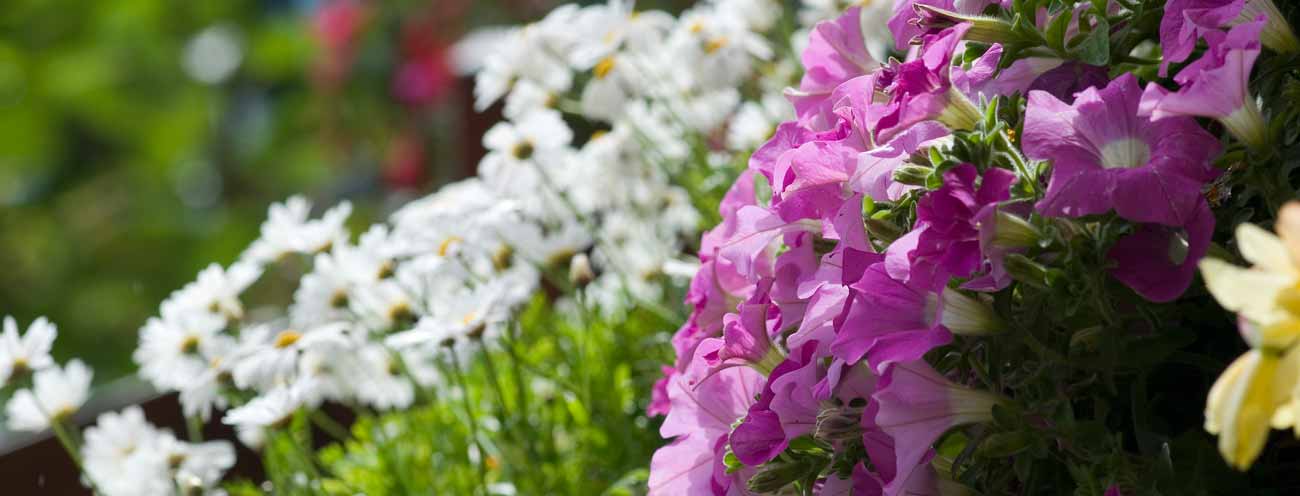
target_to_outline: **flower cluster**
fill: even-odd
[[[651,465],[650,494],[752,494],[796,490],[803,494],[957,494],[958,461],[982,446],[967,437],[1011,428],[1020,414],[1028,424],[998,435],[1021,440],[1041,435],[1069,444],[1037,408],[1036,374],[1015,385],[990,377],[1024,372],[1019,363],[984,361],[971,353],[1027,354],[1072,370],[1068,354],[1086,352],[1099,333],[1119,335],[1146,310],[1182,297],[1210,247],[1216,219],[1204,192],[1223,174],[1216,164],[1224,145],[1194,117],[1216,118],[1235,140],[1230,148],[1260,151],[1273,139],[1248,83],[1262,43],[1280,52],[1294,51],[1290,28],[1271,1],[1168,2],[1159,32],[1116,31],[1110,23],[1134,22],[1148,11],[1138,3],[1067,2],[1064,9],[1019,12],[1034,3],[899,0],[887,22],[901,60],[874,57],[864,36],[885,14],[854,7],[814,28],[803,52],[804,76],[786,95],[797,113],[755,152],[721,204],[721,223],[702,237],[699,269],[686,299],[693,313],[673,338],[677,359],[657,386],[650,414],[666,414],[660,434],[671,443],[657,452]],[[1291,390],[1297,376],[1290,359],[1295,327],[1285,312],[1296,269],[1280,243],[1251,234],[1240,246],[1257,270],[1244,272],[1206,261],[1211,291],[1231,309],[1242,312],[1244,332],[1256,349],[1233,365],[1211,392],[1206,429],[1220,434],[1224,456],[1243,469],[1259,452],[1271,416],[1274,427],[1291,427]],[[1169,80],[1140,82],[1132,67],[1158,63],[1121,52],[1092,53],[1087,38],[1099,34],[1138,52],[1127,36],[1166,43],[1161,72],[1186,58],[1199,41],[1207,48]],[[1041,317],[1043,304],[1068,306],[1061,317]],[[1070,344],[1068,350],[1040,342],[1043,334]],[[1121,472],[1103,476],[1128,483]],[[1154,66],[1137,73],[1155,77]]]
[[[487,150],[476,175],[407,204],[354,239],[347,225],[353,207],[345,201],[314,216],[312,203],[302,196],[271,206],[258,238],[229,266],[211,265],[161,303],[158,314],[143,325],[134,357],[140,376],[161,392],[177,392],[185,416],[199,422],[218,416],[250,447],[261,448],[269,431],[285,427],[328,402],[379,411],[407,409],[427,398],[465,396],[452,376],[462,377],[477,353],[517,336],[517,317],[524,305],[542,298],[582,319],[593,311],[615,320],[640,303],[657,305],[673,282],[682,283],[694,268],[680,257],[700,221],[691,195],[675,177],[689,173],[721,174],[740,152],[752,150],[786,114],[778,106],[781,85],[790,78],[769,65],[771,84],[747,98],[737,88],[754,82],[760,64],[773,58],[772,30],[782,10],[774,1],[707,2],[676,17],[662,12],[634,12],[629,1],[558,9],[540,22],[506,32],[492,46],[476,79],[477,106],[482,110],[503,99],[505,118],[482,137]],[[166,494],[177,488],[211,488],[234,461],[230,444],[188,444],[147,424],[138,410],[104,414],[81,445],[86,481],[104,495],[141,494],[140,480],[163,484],[147,494]],[[48,355],[54,328],[41,320],[22,338],[6,323],[6,376],[25,377],[35,370],[35,392],[22,391],[9,403],[11,427],[38,432],[53,422],[60,429],[87,398],[91,373],[78,362],[55,368]],[[696,145],[723,134],[725,145]],[[140,474],[142,479],[122,480],[122,474]]]

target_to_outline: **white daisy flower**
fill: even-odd
[[[280,386],[270,390],[239,407],[227,411],[223,419],[223,423],[240,428],[260,428],[270,426],[282,425],[288,422],[296,411],[303,406],[301,391],[288,386]]]
[[[238,320],[243,318],[244,309],[240,299],[241,294],[261,276],[263,268],[244,262],[238,262],[225,269],[218,264],[211,264],[199,273],[197,279],[171,295],[162,305],[162,314],[180,314],[193,311],[204,311],[229,319]]]
[[[525,115],[515,122],[501,122],[495,125],[484,134],[483,143],[488,152],[479,165],[479,174],[485,183],[502,193],[526,193],[546,187],[538,169],[554,167],[564,156],[572,139],[572,132],[557,111],[542,110]]]
[[[146,420],[142,410],[137,406],[131,406],[121,412],[110,412],[100,415],[95,425],[87,428],[84,433],[84,443],[80,450],[85,473],[101,492],[107,496],[152,494],[171,494],[173,489],[168,470],[168,459],[165,451],[159,449],[164,439],[172,437],[169,433],[158,429]]]
[[[42,431],[50,426],[51,421],[64,421],[76,413],[88,398],[93,373],[82,361],[73,358],[63,369],[53,365],[35,373],[32,389],[24,389],[17,391],[7,405],[6,411],[9,428],[16,431]]]
[[[218,345],[217,341],[226,325],[226,319],[204,311],[173,311],[164,312],[162,317],[150,318],[140,330],[139,345],[132,356],[140,367],[139,374],[157,387],[164,390],[179,389],[196,380],[208,367],[209,362],[202,352],[205,347]]]
[[[235,362],[231,369],[234,382],[241,389],[255,388],[265,390],[293,381],[301,352],[311,349],[346,349],[351,345],[346,335],[348,323],[334,322],[305,330],[287,329],[275,331],[268,325],[260,325],[244,330]]]
[[[240,258],[258,266],[272,263],[287,255],[294,254],[312,254],[328,250],[335,243],[347,239],[348,234],[344,224],[351,213],[352,209],[351,203],[345,201],[328,210],[318,219],[310,219],[312,203],[301,196],[294,196],[282,203],[273,204],[269,209],[267,220],[261,225],[261,236]]]
[[[0,335],[0,387],[29,373],[53,366],[54,362],[49,352],[57,335],[57,328],[44,317],[38,318],[30,324],[25,334],[20,336],[16,321],[10,316],[6,316],[3,323],[3,335]]]

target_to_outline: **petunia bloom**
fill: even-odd
[[[1198,40],[1225,27],[1251,22],[1261,15],[1266,16],[1267,22],[1261,34],[1261,41],[1265,46],[1282,53],[1293,53],[1300,50],[1300,43],[1291,27],[1272,0],[1171,0],[1166,4],[1160,26],[1160,39],[1163,56],[1160,66],[1160,74],[1164,77],[1170,65],[1187,59],[1193,51]]]
[[[953,54],[966,31],[970,29],[969,22],[951,27],[937,34],[924,35],[920,56],[915,59],[883,69],[882,85],[890,96],[888,113],[881,117],[878,124],[878,142],[887,142],[894,136],[921,122],[935,120],[954,130],[972,129],[982,117],[978,108],[957,88],[952,85],[950,74]]]
[[[831,348],[833,355],[849,363],[855,363],[865,356],[874,370],[881,371],[890,363],[916,360],[935,347],[948,343],[953,335],[985,335],[1003,331],[1004,324],[987,304],[977,299],[946,287],[947,275],[928,271],[916,271],[905,283],[890,276],[885,263],[877,263],[867,268],[860,280],[850,286],[854,293]]]
[[[1191,284],[1199,261],[1203,258],[1208,250],[1214,230],[1214,216],[1206,202],[1201,200],[1195,212],[1184,226],[1167,226],[1156,224],[1146,224],[1138,226],[1135,232],[1117,241],[1106,256],[1115,264],[1107,271],[1114,277],[1148,300],[1155,302],[1171,301],[1181,296]]]
[[[847,9],[838,19],[818,22],[810,34],[808,45],[800,56],[805,71],[797,90],[788,90],[786,94],[793,104],[801,124],[813,129],[824,129],[830,127],[825,123],[815,122],[815,117],[829,113],[816,111],[825,104],[833,91],[846,81],[870,73],[881,65],[867,50],[860,21],[861,7],[857,6]]]
[[[921,198],[917,204],[917,217],[913,230],[890,245],[886,258],[886,266],[891,276],[906,281],[913,269],[930,270],[941,270],[953,276],[969,278],[984,266],[977,216],[986,206],[1010,199],[1010,187],[1016,180],[1015,174],[1005,169],[990,168],[981,175],[974,165],[963,164],[943,173],[943,186]]]
[[[1255,100],[1250,94],[1248,85],[1252,68],[1260,52],[1260,34],[1266,22],[1262,16],[1256,21],[1235,26],[1227,34],[1215,30],[1205,34],[1209,48],[1203,56],[1180,71],[1173,79],[1182,86],[1174,93],[1154,83],[1150,83],[1142,96],[1141,107],[1142,113],[1156,119],[1172,116],[1197,116],[1217,119],[1236,138],[1252,148],[1262,148],[1269,140],[1267,125]]]
[[[660,430],[661,436],[674,441],[656,451],[651,461],[648,485],[650,495],[707,494],[718,486],[744,485],[743,479],[737,480],[741,474],[726,474],[723,459],[732,424],[745,416],[764,384],[763,375],[749,367],[733,367],[710,375],[703,355],[715,351],[724,344],[718,339],[708,339],[701,343],[688,370],[674,376],[669,382],[668,393],[671,407]]]
[[[1218,142],[1191,118],[1171,116],[1147,116],[1138,112],[1142,92],[1134,76],[1126,73],[1101,89],[1090,88],[1078,94],[1074,103],[1068,105],[1043,91],[1031,91],[1027,104],[1023,142],[1025,152],[1030,158],[1052,161],[1052,173],[1045,196],[1037,205],[1038,212],[1046,216],[1076,217],[1104,213],[1112,209],[1127,220],[1182,226],[1193,216],[1201,199],[1201,186],[1218,175],[1211,161],[1219,150]]]
[[[879,429],[892,438],[895,446],[895,462],[896,474],[885,487],[884,494],[896,496],[915,470],[921,469],[934,442],[947,431],[957,426],[989,422],[993,419],[992,408],[1006,400],[992,393],[970,389],[951,382],[923,361],[897,362],[888,368],[878,382],[876,392],[872,395],[873,407],[878,408],[874,420]]]

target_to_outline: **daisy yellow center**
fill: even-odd
[[[15,358],[11,367],[11,377],[18,377],[30,372],[30,366],[26,358],[20,358]]]
[[[389,309],[389,316],[391,321],[396,323],[405,322],[412,319],[414,315],[409,305],[405,303],[398,303]]]
[[[462,325],[467,325],[477,318],[476,312],[472,312],[465,314],[461,321]]]
[[[1140,167],[1147,164],[1150,159],[1150,150],[1146,143],[1141,140],[1133,138],[1126,138],[1108,143],[1102,149],[1102,166],[1107,169]]]
[[[299,340],[302,336],[302,334],[293,330],[284,330],[277,335],[274,341],[274,347],[281,349],[291,346]]]
[[[712,54],[727,46],[729,40],[725,37],[720,37],[709,40],[705,45],[704,49],[707,54]]]
[[[76,412],[75,408],[68,406],[64,406],[52,412],[51,417],[52,423],[61,423],[70,419],[71,419]]]
[[[447,238],[439,245],[438,250],[438,255],[442,257],[446,257],[448,253],[453,244],[462,241],[462,238],[453,235]]]
[[[382,280],[383,279],[387,279],[391,277],[395,274],[395,267],[393,261],[384,261],[380,266],[377,272],[377,278]]]
[[[529,140],[523,140],[518,143],[512,148],[511,153],[513,156],[519,160],[529,160],[535,151],[533,143]]]
[[[346,307],[348,303],[348,296],[346,291],[340,289],[335,291],[331,296],[329,304],[331,308],[337,309]]]
[[[615,65],[615,59],[611,56],[603,59],[598,63],[596,65],[593,70],[594,77],[598,79],[604,79],[613,69]]]
[[[183,354],[187,354],[196,352],[200,343],[199,337],[193,335],[189,335],[184,338],[180,345],[180,349]]]

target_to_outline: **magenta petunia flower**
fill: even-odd
[[[758,466],[774,458],[788,446],[789,440],[807,433],[815,422],[817,409],[812,407],[811,421],[804,418],[805,409],[802,404],[795,410],[800,418],[795,418],[788,412],[792,394],[796,396],[803,391],[790,391],[788,385],[777,385],[791,383],[793,378],[793,384],[806,384],[808,392],[812,390],[817,365],[814,355],[817,345],[809,344],[797,350],[774,368],[768,377],[766,384],[756,403],[751,406],[744,420],[734,428],[729,438],[730,447],[740,461],[749,466]]]
[[[1074,103],[1068,105],[1043,91],[1031,92],[1027,103],[1023,142],[1024,151],[1031,158],[1052,161],[1052,171],[1046,194],[1036,207],[1042,215],[1075,217],[1104,213],[1113,209],[1122,217],[1133,221],[1178,226],[1186,224],[1201,199],[1200,188],[1219,174],[1211,162],[1219,150],[1218,142],[1192,119],[1185,117],[1155,118],[1138,113],[1142,94],[1135,77],[1126,73],[1101,89],[1091,88],[1079,93]]]
[[[877,383],[877,390],[873,397],[873,405],[876,409],[873,423],[883,432],[892,438],[895,449],[895,464],[896,474],[885,487],[885,495],[902,494],[902,489],[916,470],[925,468],[923,464],[937,439],[951,428],[962,425],[992,421],[992,407],[1005,400],[991,393],[965,388],[948,380],[923,361],[893,363],[884,373]]]
[[[930,121],[919,123],[895,135],[892,140],[859,155],[857,166],[847,181],[852,191],[880,200],[897,200],[905,193],[918,187],[895,182],[892,177],[894,170],[906,163],[912,155],[937,143],[942,139],[950,135],[950,131],[938,122]]]
[[[877,124],[877,142],[884,143],[918,123],[931,120],[937,120],[952,129],[971,129],[982,117],[975,105],[957,88],[953,87],[950,78],[952,56],[963,36],[970,27],[970,23],[961,23],[935,34],[922,35],[923,43],[919,57],[906,62],[883,68],[880,83],[890,97],[889,107]]]
[[[1148,300],[1155,302],[1171,301],[1181,296],[1193,280],[1198,263],[1208,251],[1214,229],[1215,219],[1206,202],[1202,200],[1184,226],[1168,226],[1149,224],[1138,226],[1136,232],[1118,240],[1106,255],[1115,265],[1108,270],[1111,275]]]
[[[921,14],[917,9],[918,4],[937,8],[966,15],[977,15],[983,13],[984,9],[990,5],[1006,5],[1011,2],[998,0],[900,0],[895,3],[893,15],[887,24],[895,39],[897,50],[905,51],[914,40],[926,33],[926,29],[920,25]]]
[[[833,91],[846,81],[870,73],[881,65],[867,51],[860,22],[861,7],[854,6],[848,9],[836,20],[818,22],[810,34],[808,44],[800,57],[805,70],[798,89],[788,91],[787,96],[794,106],[800,123],[811,129],[826,129],[830,127],[828,123],[819,118],[830,113],[825,107]]]
[[[732,423],[744,417],[765,383],[763,375],[748,367],[736,367],[710,374],[703,355],[724,346],[720,339],[707,339],[700,344],[689,369],[670,378],[667,390],[671,407],[659,431],[662,436],[673,441],[655,452],[651,462],[648,485],[650,495],[708,494],[719,487],[744,486],[744,473],[726,474],[723,458]]]
[[[729,313],[723,317],[723,346],[707,354],[703,355],[712,371],[738,366],[749,366],[766,374],[784,359],[779,349],[773,346],[769,330],[769,322],[775,309],[769,297],[772,279],[764,279],[759,281],[756,289],[750,299],[738,306],[736,313]]]
[[[853,295],[831,347],[834,356],[853,364],[865,357],[874,370],[881,371],[890,363],[918,359],[933,348],[948,343],[954,333],[965,335],[985,335],[1001,331],[1004,325],[988,306],[978,300],[946,287],[948,275],[926,270],[913,271],[908,281],[904,282],[891,277],[884,263],[878,263],[867,268],[861,279],[851,285]]]
[[[1210,48],[1203,56],[1185,67],[1173,79],[1182,86],[1174,93],[1154,83],[1148,85],[1141,101],[1142,112],[1156,119],[1172,116],[1194,116],[1214,118],[1223,124],[1234,137],[1253,148],[1263,147],[1268,141],[1267,126],[1254,99],[1250,94],[1248,85],[1251,71],[1260,51],[1260,33],[1264,25],[1264,16],[1255,21],[1236,26],[1227,33],[1216,31],[1204,33]]]
[[[671,404],[668,395],[668,386],[677,372],[673,367],[661,366],[661,372],[664,376],[656,381],[652,388],[651,401],[647,406],[646,413],[648,417],[656,417],[668,414]]]
[[[953,84],[973,101],[990,100],[996,96],[1027,92],[1031,90],[1043,90],[1068,103],[1072,102],[1076,93],[1090,87],[1105,86],[1109,81],[1106,68],[1052,57],[1029,57],[1017,59],[1008,67],[999,71],[997,67],[1004,48],[999,44],[994,44],[987,49],[985,53],[972,62],[969,70],[954,65],[951,77]]]
[[[942,186],[921,198],[917,204],[917,216],[912,231],[892,243],[886,252],[886,267],[893,278],[908,282],[914,270],[939,271],[958,277],[969,278],[984,267],[977,215],[987,206],[1010,199],[1010,187],[1016,182],[1016,175],[1009,170],[995,168],[988,169],[981,176],[974,165],[962,164],[944,173]]]
[[[1015,202],[987,204],[974,216],[974,222],[979,230],[979,248],[984,258],[984,267],[979,271],[980,275],[973,278],[962,285],[963,289],[986,292],[995,292],[1010,286],[1011,278],[1005,269],[1004,259],[1007,254],[1021,252],[1035,244],[1040,234],[1027,220],[1032,210],[1032,205],[1024,200]]]
[[[1165,7],[1160,26],[1160,38],[1163,56],[1160,66],[1160,76],[1166,76],[1169,65],[1188,59],[1200,38],[1208,39],[1221,29],[1255,21],[1260,16],[1267,18],[1259,37],[1263,45],[1281,53],[1293,53],[1300,50],[1300,44],[1294,32],[1272,0],[1170,0]]]
[[[1160,75],[1165,76],[1170,65],[1187,59],[1194,49],[1198,40],[1208,32],[1217,31],[1239,15],[1246,0],[1170,0],[1165,6],[1159,34],[1163,56],[1160,66]]]

